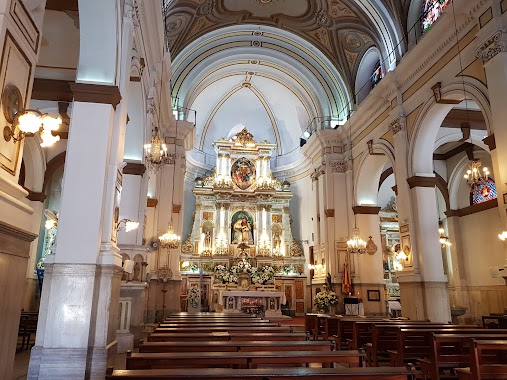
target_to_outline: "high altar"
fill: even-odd
[[[270,168],[270,159],[276,146],[266,141],[257,143],[245,127],[240,133],[230,140],[220,139],[213,144],[218,158],[212,174],[204,178],[197,177],[193,191],[196,198],[196,205],[192,231],[182,246],[180,263],[184,287],[198,286],[202,292],[203,306],[212,310],[221,310],[225,312],[254,311],[262,310],[267,315],[281,315],[281,308],[286,307],[292,314],[303,315],[305,311],[304,295],[307,278],[303,275],[305,261],[302,249],[293,238],[289,205],[292,195],[289,182],[274,178]]]

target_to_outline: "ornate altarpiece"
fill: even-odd
[[[208,296],[211,309],[218,294],[213,294],[213,290],[230,289],[253,290],[261,288],[270,289],[277,288],[289,296],[291,303],[290,307],[304,313],[304,294],[295,291],[302,286],[293,282],[297,278],[304,280],[304,268],[305,262],[303,252],[292,236],[289,203],[292,197],[289,183],[275,178],[270,170],[270,158],[276,146],[266,141],[256,143],[252,136],[245,127],[236,137],[230,140],[220,139],[213,144],[217,155],[217,163],[212,174],[204,178],[197,177],[193,191],[196,198],[196,209],[194,214],[192,231],[181,247],[181,271],[183,276],[188,278],[189,284],[197,281],[210,283],[212,292]],[[264,285],[245,283],[246,273],[240,273],[238,284],[232,283],[224,284],[213,277],[214,269],[218,264],[230,268],[245,260],[254,267],[272,266],[275,274],[275,281]],[[289,280],[290,291],[285,288]]]

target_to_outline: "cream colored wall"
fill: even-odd
[[[505,285],[502,278],[495,279],[491,278],[489,266],[502,266],[505,261],[505,244],[497,238],[497,235],[502,229],[497,208],[494,208],[466,216],[460,218],[460,225],[461,229],[466,271],[469,286],[476,286]]]

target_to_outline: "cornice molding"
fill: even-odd
[[[123,174],[130,175],[134,175],[143,176],[146,170],[146,166],[144,164],[140,163],[127,163],[125,167],[123,169]]]
[[[116,107],[121,100],[121,95],[118,87],[111,85],[104,85],[81,83],[70,83],[70,88],[74,96],[74,101],[94,103],[108,104],[112,105],[113,109],[116,109]]]
[[[359,214],[362,215],[376,215],[380,212],[381,208],[382,207],[372,206],[355,206],[352,208],[355,215]]]
[[[417,187],[435,187],[437,181],[435,177],[414,176],[407,179],[407,184],[408,182],[410,189]]]
[[[30,242],[34,240],[39,236],[37,235],[32,233],[21,229],[19,228],[4,222],[0,221],[0,234],[3,234],[11,236],[23,241]]]
[[[491,199],[491,200],[476,204],[456,210],[449,210],[445,212],[447,217],[461,217],[469,215],[488,210],[494,208],[498,207],[498,199]]]

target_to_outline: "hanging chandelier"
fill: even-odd
[[[352,237],[351,239],[347,241],[347,250],[349,253],[356,254],[362,254],[366,253],[366,242],[360,238],[360,232],[359,230],[356,226],[352,231]]]
[[[145,153],[145,161],[147,164],[150,171],[156,171],[166,164],[170,164],[172,160],[172,156],[168,154],[167,147],[163,140],[160,136],[157,128],[155,128],[153,133],[152,138],[150,143],[144,145]]]
[[[173,249],[177,249],[179,247],[181,239],[180,236],[179,236],[174,233],[174,229],[172,221],[171,221],[168,226],[168,231],[159,237],[160,245],[163,248]]]
[[[439,236],[439,241],[441,245],[442,248],[444,248],[448,246],[451,246],[450,240],[445,234],[445,230],[441,221],[439,221],[439,230],[438,228]]]
[[[484,167],[481,172],[480,168],[481,166],[481,160],[471,160],[469,163],[468,168],[464,176],[464,177],[472,192],[475,188],[483,182],[488,180],[490,172],[487,167]]]

